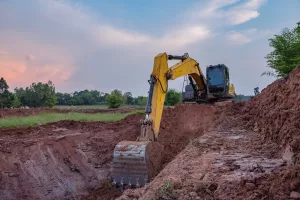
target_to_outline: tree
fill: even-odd
[[[177,104],[181,102],[181,93],[176,91],[175,89],[169,89],[167,93],[166,92],[166,96],[165,103],[170,106],[175,106],[173,105]]]
[[[56,95],[52,95],[48,97],[45,101],[45,105],[49,107],[50,108],[51,108],[57,104],[57,99]]]
[[[14,97],[12,93],[8,91],[9,87],[5,79],[2,77],[0,80],[0,108],[10,108],[12,106]]]
[[[22,88],[16,88],[14,89],[15,93],[15,94],[18,98],[22,107],[23,104],[23,106],[28,105],[27,102],[26,95],[26,91]]]
[[[14,108],[20,108],[21,104],[21,103],[17,95],[15,94],[12,96],[14,97],[12,105]]]
[[[136,101],[134,101],[136,105],[143,106],[145,106],[147,104],[147,100],[148,98],[143,96],[139,96],[134,100]]]
[[[108,93],[100,93],[99,102],[103,103],[106,102],[107,98],[109,95]]]
[[[15,93],[18,98],[23,106],[36,107],[41,107],[45,106],[52,107],[57,104],[57,99],[55,91],[55,88],[51,81],[48,81],[48,83],[43,83],[39,82],[37,83],[33,83],[28,87],[24,88],[26,89],[20,88],[15,88]]]
[[[300,65],[300,28],[299,26],[291,30],[287,28],[284,28],[281,34],[282,35],[275,35],[273,38],[269,39],[269,44],[274,50],[271,52],[265,57],[267,60],[268,67],[269,67],[274,70],[265,72],[261,75],[266,75],[278,77],[283,77],[289,74],[293,69],[299,65]]]
[[[131,92],[125,92],[123,96],[123,103],[129,105],[135,104],[134,103],[134,98],[132,96]]]
[[[122,92],[118,90],[113,90],[115,91],[112,91],[110,95],[107,96],[107,101],[109,105],[110,108],[116,108],[120,107],[123,101]]]

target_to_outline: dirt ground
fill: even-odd
[[[110,167],[112,159],[113,149],[118,142],[124,140],[135,140],[139,133],[140,129],[139,122],[143,115],[131,115],[121,121],[112,123],[90,122],[63,121],[36,127],[18,128],[0,128],[0,149],[1,153],[0,160],[0,196],[3,199],[81,199],[85,197],[88,199],[98,199],[113,198],[120,195],[120,191],[111,187],[109,181],[106,180],[110,178]],[[165,109],[161,126],[161,130],[159,142],[164,145],[163,162],[162,168],[166,164],[188,144],[190,140],[201,135],[206,128],[213,122],[214,114],[214,107],[210,106],[195,105],[191,106],[179,105],[176,109],[172,108]],[[191,119],[185,123],[186,119]]]
[[[107,123],[94,122],[86,123],[82,122],[66,121],[35,127],[25,128],[18,128],[0,129],[0,199],[81,199],[96,190],[101,191],[101,185],[110,175],[110,164],[114,147],[120,140],[135,140],[139,132],[139,126],[137,122],[141,119],[141,115],[134,115],[126,117],[122,122]]]
[[[191,141],[185,149],[181,152],[169,163],[165,167],[150,184],[143,188],[135,190],[127,190],[119,199],[244,199],[300,199],[300,115],[300,67],[298,67],[286,78],[275,81],[251,100],[247,102],[222,105],[216,108],[214,114],[214,120],[209,129],[199,137]]]
[[[139,121],[144,115],[131,115],[118,122],[109,123],[64,121],[36,127],[0,129],[0,199],[86,199],[90,200],[111,199],[300,199],[300,95],[300,67],[294,70],[288,78],[277,80],[248,102],[209,106],[210,105],[180,105],[164,109],[158,142],[164,146],[163,159],[159,174],[145,187],[133,190],[126,190],[122,195],[119,189],[112,187],[110,178],[113,150],[116,144],[123,140],[135,140],[140,130]]]

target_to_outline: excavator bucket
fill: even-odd
[[[153,176],[155,176],[160,166],[161,157],[160,155],[162,151],[162,146],[156,142],[146,141],[122,141],[115,146],[113,157],[113,167],[112,171],[113,181],[114,184],[119,186],[123,189],[126,187],[130,188],[134,187],[135,188],[141,187],[147,184]]]

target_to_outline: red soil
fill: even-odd
[[[134,190],[128,190],[118,199],[292,199],[300,195],[300,157],[300,66],[285,79],[277,80],[248,102],[214,106],[200,105],[180,105],[164,110],[158,142],[164,146],[163,155],[163,161],[160,172],[149,185],[143,188]],[[107,123],[93,122],[87,123],[70,121],[66,121],[30,128],[0,129],[0,199],[116,199],[121,193],[110,185],[110,167],[114,148],[117,143],[123,140],[135,140],[140,131],[139,120],[144,116],[140,115],[132,115],[119,122]]]

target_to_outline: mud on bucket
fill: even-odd
[[[127,187],[130,188],[135,187],[135,188],[143,186],[149,182],[158,172],[161,166],[161,162],[163,146],[156,142],[144,141],[140,142],[132,141],[122,141],[115,146],[113,157],[113,166],[112,173],[113,183],[116,185],[121,186],[121,188]]]

